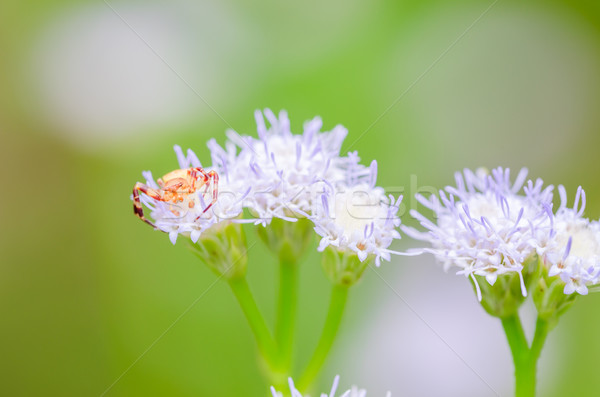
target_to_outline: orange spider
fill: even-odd
[[[153,189],[144,184],[137,182],[133,189],[133,209],[135,215],[145,222],[154,227],[156,226],[144,216],[139,194],[141,192],[156,200],[166,202],[171,204],[169,209],[176,216],[181,216],[180,211],[176,208],[194,208],[198,201],[197,196],[191,195],[204,186],[204,190],[201,194],[206,194],[209,188],[212,187],[212,200],[204,209],[201,215],[196,218],[196,220],[210,208],[216,202],[218,194],[218,174],[214,171],[206,172],[201,166],[187,169],[178,169],[168,173],[157,180],[160,189]]]

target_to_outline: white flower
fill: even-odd
[[[419,251],[431,253],[444,264],[446,270],[452,266],[459,267],[458,273],[472,278],[476,286],[478,299],[483,299],[475,275],[484,276],[490,285],[494,284],[498,276],[510,272],[518,272],[521,282],[521,289],[523,296],[527,295],[522,273],[523,263],[538,251],[542,252],[546,247],[546,242],[552,234],[551,211],[552,185],[543,189],[543,183],[539,178],[535,184],[531,181],[522,189],[527,175],[527,169],[520,170],[515,182],[511,184],[509,170],[498,167],[490,174],[481,168],[475,173],[467,169],[462,173],[455,173],[456,187],[447,187],[439,192],[439,198],[434,195],[427,199],[417,194],[418,201],[434,212],[437,223],[432,222],[415,210],[411,210],[411,214],[429,231],[421,232],[405,226],[402,230],[416,239],[428,242],[433,246]]]
[[[219,178],[217,199],[210,211],[205,211],[212,199],[213,186],[211,182],[188,194],[180,204],[141,193],[141,202],[149,208],[156,228],[168,233],[174,244],[179,234],[184,234],[196,242],[204,231],[224,221],[251,222],[267,226],[274,217],[293,222],[301,218],[308,218],[314,223],[316,232],[322,237],[319,250],[323,251],[328,246],[333,246],[342,251],[355,252],[361,261],[372,256],[378,266],[382,258],[389,261],[392,252],[389,245],[401,236],[396,229],[401,223],[397,214],[401,198],[387,197],[383,189],[375,186],[377,175],[377,164],[374,160],[368,167],[361,164],[357,152],[352,152],[340,157],[341,146],[348,130],[339,125],[328,132],[321,132],[322,120],[317,117],[305,123],[302,134],[293,134],[285,110],[276,115],[266,108],[264,112],[255,111],[258,138],[242,136],[231,130],[227,132],[228,139],[222,148],[213,138],[208,144],[213,165],[204,169],[208,172],[215,171]],[[202,166],[197,157],[190,149],[185,156],[180,147],[175,147],[181,170]],[[147,187],[156,191],[159,187],[149,171],[144,173]],[[253,219],[240,220],[244,208],[248,209]],[[269,123],[269,129],[265,123],[265,117]]]
[[[397,214],[402,197],[396,199],[391,195],[387,196],[382,188],[374,186],[374,176],[370,184],[362,182],[352,186],[341,184],[326,189],[318,210],[311,218],[315,226],[315,231],[322,237],[318,249],[322,251],[329,246],[335,247],[339,250],[350,250],[355,252],[362,262],[370,256],[374,257],[378,267],[381,259],[390,261],[390,253],[396,253],[388,248],[394,239],[400,239],[400,234],[396,229],[400,224],[400,219]]]
[[[264,115],[271,125],[267,128],[261,111],[255,112],[259,138],[243,137],[232,131],[227,131],[229,140],[223,149],[213,139],[209,144],[213,157],[213,163],[228,172],[229,180],[245,180],[252,188],[252,193],[248,195],[245,204],[257,218],[256,223],[269,224],[273,216],[294,222],[299,217],[310,216],[320,183],[333,183],[346,177],[345,167],[347,160],[340,158],[340,147],[348,131],[339,125],[329,132],[321,132],[322,122],[318,117],[305,123],[302,134],[293,134],[290,129],[290,124],[286,111],[281,111],[278,117],[269,109],[265,109]]]
[[[248,193],[249,189],[237,180],[230,179],[227,170],[216,167],[208,167],[204,169],[207,173],[214,170],[220,178],[218,185],[218,194],[216,202],[207,211],[206,209],[212,201],[215,187],[214,181],[210,180],[207,184],[197,187],[196,191],[189,194],[185,193],[181,195],[183,201],[175,203],[171,200],[161,200],[144,193],[140,193],[140,200],[150,211],[154,226],[158,229],[169,234],[170,240],[174,245],[179,234],[189,237],[193,242],[197,242],[203,232],[218,224],[225,224],[231,221],[238,221],[243,208],[243,200]],[[176,145],[174,149],[176,153],[180,169],[184,170],[196,167],[202,167],[200,162],[194,152],[189,150],[185,156],[180,147]],[[150,170],[142,173],[146,181],[146,187],[159,191],[160,187],[154,179]]]
[[[352,388],[346,391],[338,397],[366,397],[366,390],[362,389],[358,389],[356,386],[352,386]],[[339,374],[334,379],[331,390],[330,390],[329,394],[321,393],[320,397],[335,397],[337,388],[339,383]],[[288,381],[291,394],[292,397],[303,397],[302,394],[296,389],[292,378],[289,378]],[[284,395],[280,392],[276,391],[272,385],[271,387],[272,397],[281,397]],[[389,391],[386,395],[386,397],[391,397],[391,393]],[[310,396],[303,396],[308,397]]]
[[[566,193],[562,184],[559,188],[561,204],[554,218],[554,226],[555,232],[551,247],[547,251],[544,257],[545,263],[550,266],[548,274],[550,277],[558,275],[565,282],[564,293],[571,294],[575,291],[582,295],[587,295],[589,286],[600,283],[600,225],[598,221],[590,221],[586,218],[582,218],[585,207],[585,192],[579,186],[573,208],[568,208]]]

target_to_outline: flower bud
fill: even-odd
[[[534,303],[538,312],[538,316],[551,324],[551,326],[555,325],[561,315],[572,306],[578,294],[565,294],[564,290],[566,283],[557,275],[551,277],[548,273],[548,268],[545,266],[541,266],[541,276],[535,285],[532,295]]]
[[[214,226],[202,233],[197,243],[192,243],[191,246],[193,251],[213,272],[219,276],[230,280],[244,276],[247,268],[247,246],[245,234],[240,223],[230,222],[223,222]]]
[[[478,286],[473,283],[475,291],[479,288],[481,295],[481,304],[488,314],[501,318],[515,314],[526,298],[527,292],[539,277],[538,255],[533,255],[523,263],[523,268],[520,273],[514,272],[508,272],[498,276],[493,284],[489,284],[490,277],[475,276]]]
[[[312,222],[305,218],[300,218],[295,222],[274,218],[269,225],[257,228],[258,234],[261,239],[271,251],[278,255],[280,260],[289,263],[295,263],[303,255],[312,239],[314,234]]]
[[[359,280],[367,267],[373,260],[373,255],[368,256],[365,260],[361,261],[355,252],[347,249],[339,249],[330,245],[323,251],[322,264],[324,271],[329,279],[335,284],[351,286]]]

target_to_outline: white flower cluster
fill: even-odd
[[[211,152],[212,166],[206,167],[206,171],[214,170],[219,176],[217,200],[211,210],[205,211],[210,201],[213,187],[211,181],[193,193],[196,204],[192,207],[151,197],[146,194],[140,194],[142,203],[150,208],[155,227],[169,234],[173,244],[180,233],[196,241],[204,231],[223,221],[252,222],[266,226],[276,217],[293,223],[300,218],[308,218],[314,223],[316,232],[321,236],[320,251],[329,246],[356,252],[361,260],[373,257],[378,265],[381,259],[390,260],[389,244],[401,237],[396,229],[401,222],[397,214],[401,198],[387,197],[382,188],[376,187],[377,165],[375,161],[368,167],[361,164],[356,151],[340,156],[341,146],[348,132],[340,124],[330,131],[322,132],[322,120],[317,117],[305,123],[302,134],[293,134],[285,110],[276,115],[270,110],[255,113],[258,137],[242,136],[233,131],[227,131],[228,140],[222,147],[213,139],[207,144]],[[181,169],[201,166],[196,155],[189,149],[186,157],[177,145],[175,148]],[[145,171],[146,185],[153,189],[160,189],[150,173]],[[242,220],[244,207],[253,218]]]
[[[565,283],[564,293],[569,294],[576,292],[585,296],[588,292],[588,286],[600,283],[600,223],[583,217],[585,206],[585,193],[581,187],[578,189],[573,208],[567,208],[567,194],[562,184],[559,188],[561,204],[554,217],[554,223],[555,237],[551,240],[552,246],[545,252],[544,261],[549,268],[549,276],[559,276]]]
[[[475,275],[483,276],[492,286],[499,275],[511,272],[522,274],[523,264],[536,250],[534,236],[550,232],[551,219],[547,209],[551,202],[551,187],[542,190],[542,183],[539,179],[534,185],[530,180],[526,188],[522,189],[527,173],[525,169],[521,170],[514,184],[510,184],[510,171],[499,168],[488,174],[483,168],[474,173],[468,169],[455,175],[456,187],[447,187],[439,192],[439,198],[434,195],[427,199],[421,196],[417,196],[418,201],[434,212],[437,225],[413,209],[410,214],[429,230],[424,233],[408,227],[402,229],[414,238],[430,242],[433,248],[422,251],[432,253],[443,263],[446,270],[453,264],[460,269],[458,273],[472,278],[476,286],[479,300],[481,296]],[[527,293],[521,276],[523,295]]]
[[[555,215],[552,211],[553,186],[544,187],[541,179],[526,182],[527,169],[521,170],[513,184],[510,180],[510,171],[499,167],[490,173],[483,169],[473,172],[467,169],[455,175],[456,187],[449,186],[439,192],[439,197],[434,195],[428,198],[417,195],[418,201],[433,212],[436,223],[414,210],[410,212],[428,231],[421,232],[409,227],[403,227],[403,231],[414,238],[430,243],[432,247],[413,251],[431,253],[444,264],[446,270],[452,266],[460,268],[457,273],[473,278],[479,299],[483,299],[475,275],[484,277],[492,286],[500,275],[516,271],[520,276],[522,294],[527,295],[522,274],[523,264],[537,254],[551,267],[549,276],[558,275],[566,282],[565,293],[569,294],[576,291],[582,294],[587,292],[586,285],[598,283],[600,270],[600,236],[598,222],[590,222],[582,218],[583,206],[577,211],[579,197],[586,197],[579,189],[574,209],[566,208],[566,196],[563,186],[559,187],[562,203]]]
[[[353,186],[340,186],[336,189],[326,190],[318,209],[320,215],[313,217],[316,232],[322,237],[318,248],[321,252],[328,246],[352,250],[357,254],[359,259],[363,261],[370,255],[375,256],[375,264],[379,267],[381,258],[390,261],[390,254],[395,252],[388,249],[393,240],[401,237],[396,229],[400,224],[400,220],[397,214],[402,197],[395,199],[392,195],[386,196],[384,190],[371,184],[360,183]]]
[[[214,163],[227,170],[229,179],[240,181],[247,184],[252,191],[245,201],[245,206],[252,212],[256,223],[267,225],[274,217],[294,221],[299,217],[309,217],[322,185],[344,179],[343,159],[340,155],[341,145],[347,133],[346,129],[338,125],[330,132],[321,132],[322,122],[318,117],[304,124],[303,134],[296,135],[291,132],[289,120],[285,111],[280,112],[278,117],[266,108],[264,115],[270,123],[270,128],[266,127],[263,115],[259,110],[255,114],[259,139],[240,135],[231,130],[227,134],[229,140],[223,149],[213,139],[209,143]]]
[[[343,393],[338,397],[366,397],[366,390],[357,388],[356,386],[351,386],[353,387]],[[331,390],[330,390],[329,394],[323,393],[319,396],[324,397],[335,397],[336,395],[337,388],[339,384],[339,374],[334,379]],[[303,397],[301,393],[296,389],[292,378],[289,378],[288,380],[290,392],[292,397]],[[280,392],[276,391],[276,390],[272,385],[271,390],[273,397],[281,397],[284,395]],[[389,391],[386,395],[386,397],[391,397],[391,393]]]

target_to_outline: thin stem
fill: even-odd
[[[281,369],[289,374],[291,368],[293,347],[294,331],[296,315],[297,299],[297,264],[293,261],[280,259],[280,282],[276,329],[276,341],[279,349]]]
[[[540,356],[543,347],[550,329],[548,322],[538,317],[536,324],[536,328],[534,337],[531,348],[530,355],[530,359],[536,363]]]
[[[515,370],[515,397],[535,397],[535,366],[532,367],[529,358],[529,346],[523,330],[518,312],[510,316],[501,319],[512,354]]]
[[[531,360],[527,357],[519,362],[515,367],[515,378],[516,382],[515,389],[515,397],[535,397],[536,377],[536,362]]]
[[[231,288],[248,322],[253,333],[261,355],[272,369],[276,361],[277,353],[277,347],[273,339],[266,323],[249,288],[247,281],[245,277],[239,277],[228,281]]]
[[[322,333],[316,349],[304,373],[300,378],[298,385],[299,391],[304,391],[310,387],[322,367],[335,339],[342,317],[348,294],[348,286],[335,284],[332,289],[329,308]]]
[[[515,367],[516,393],[516,397],[534,397],[535,395],[537,362],[541,354],[541,351],[549,331],[549,326],[548,322],[538,317],[536,324],[536,330],[530,349],[528,344],[517,312],[514,315],[501,319],[510,347]]]
[[[512,315],[507,317],[501,318],[502,323],[509,345],[512,355],[515,367],[527,356],[529,348],[528,344],[518,313]]]

